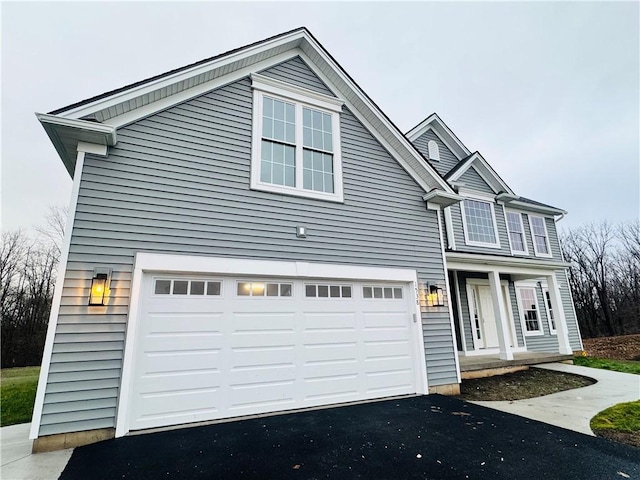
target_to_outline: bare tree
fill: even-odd
[[[50,206],[45,217],[45,226],[34,227],[36,231],[50,240],[57,248],[59,254],[62,247],[68,214],[68,207],[58,206]]]
[[[640,223],[621,224],[615,228],[607,221],[596,224],[591,224],[570,230],[563,235],[562,247],[565,259],[571,263],[569,280],[581,329],[585,336],[613,335],[638,332],[640,327]]]

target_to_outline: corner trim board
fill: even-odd
[[[47,331],[42,363],[38,383],[29,437],[32,441],[38,437],[43,409],[44,400],[51,360],[55,335],[57,327],[63,289],[70,248],[73,227],[79,194],[79,190],[85,156],[85,152],[78,151],[67,220],[65,228],[63,248],[59,264]]]

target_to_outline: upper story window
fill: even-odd
[[[259,75],[251,75],[254,92],[251,189],[341,202],[343,198],[340,135],[340,115],[342,102],[338,99]]]
[[[510,245],[513,253],[528,254],[528,250],[524,233],[524,229],[521,214],[514,212],[506,212],[505,214]]]
[[[551,253],[545,219],[542,217],[529,215],[529,219],[535,254],[538,256],[552,257]]]
[[[428,143],[428,156],[430,160],[440,161],[439,148],[437,142],[431,139]]]
[[[463,224],[466,243],[470,245],[474,245],[485,246],[493,248],[500,248],[496,226],[495,213],[493,203],[472,199],[465,199],[463,205]]]

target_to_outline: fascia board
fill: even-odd
[[[556,208],[551,207],[547,207],[519,201],[514,199],[513,201],[509,202],[509,206],[516,206],[523,210],[552,215],[566,215],[568,212],[564,210]]]
[[[305,31],[297,31],[287,36],[281,37],[255,45],[204,64],[172,74],[157,80],[130,89],[79,107],[71,109],[58,115],[67,118],[80,118],[108,108],[154,91],[215,69],[221,66],[279,47],[291,43],[290,48],[295,48],[301,39],[306,37]]]
[[[81,120],[75,119],[62,118],[55,115],[36,113],[36,116],[45,130],[67,170],[73,177],[77,155],[77,147],[70,150],[65,145],[65,140],[67,140],[76,147],[79,142],[83,142],[94,143],[98,145],[111,146],[115,145],[117,141],[116,129],[114,126]]]

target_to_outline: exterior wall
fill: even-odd
[[[496,195],[493,190],[485,181],[475,169],[472,165],[471,167],[467,169],[458,181],[464,183],[466,188],[472,189],[480,192],[485,193],[492,195]]]
[[[425,158],[429,159],[428,150],[428,142],[433,139],[438,144],[440,157],[440,161],[431,161],[429,162],[436,170],[439,174],[443,176],[453,168],[457,164],[459,160],[434,132],[429,129],[414,141],[412,143]]]
[[[39,436],[114,426],[120,380],[134,257],[137,251],[147,252],[364,265],[417,269],[420,282],[436,282],[444,286],[444,270],[436,212],[427,210],[421,198],[424,193],[346,107],[341,115],[341,132],[345,203],[341,204],[250,190],[252,95],[250,80],[246,78],[118,130],[118,143],[105,159],[87,155],[83,169],[60,310]],[[457,383],[454,347],[448,309],[442,307],[422,315],[429,386]],[[110,296],[106,307],[87,307],[92,272],[97,265],[113,268]],[[314,82],[300,61],[293,60],[264,73],[289,82],[302,77],[301,85],[308,87]],[[306,225],[310,235],[304,240],[295,237],[295,226]]]

